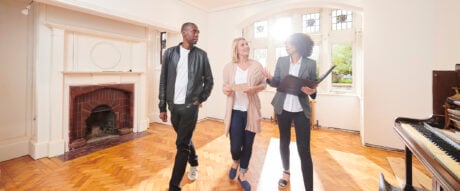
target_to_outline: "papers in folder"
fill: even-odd
[[[244,83],[242,84],[235,84],[232,86],[232,90],[235,91],[243,91],[241,92],[248,90],[249,88],[249,87],[248,83]]]
[[[281,81],[277,89],[277,91],[283,92],[294,95],[299,95],[301,92],[301,87],[306,86],[312,88],[316,88],[320,82],[324,80],[332,71],[335,67],[336,66],[332,66],[328,71],[315,81],[306,79],[302,79],[294,76],[292,75],[288,75],[284,78]]]

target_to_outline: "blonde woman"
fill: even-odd
[[[234,179],[237,175],[238,167],[239,169],[238,180],[245,191],[251,190],[251,187],[245,176],[249,166],[255,134],[261,132],[261,126],[260,122],[261,118],[261,105],[258,93],[266,88],[265,78],[263,75],[263,68],[261,64],[256,61],[249,58],[250,48],[245,38],[235,38],[232,47],[232,61],[225,66],[223,74],[223,92],[227,97],[226,112],[224,120],[226,131],[226,135],[230,135],[230,149],[233,161],[229,173],[229,178]]]

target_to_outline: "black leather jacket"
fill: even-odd
[[[212,73],[206,52],[198,47],[192,47],[188,56],[188,81],[185,102],[185,104],[191,104],[197,101],[201,103],[207,100],[210,95],[214,83]],[[166,105],[168,103],[170,110],[173,104],[174,97],[176,74],[176,69],[180,56],[180,47],[182,43],[178,45],[170,48],[165,51],[162,64],[159,88],[159,106],[160,112],[166,112]]]

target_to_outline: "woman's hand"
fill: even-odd
[[[313,89],[306,86],[302,86],[304,87],[301,87],[301,91],[306,94],[309,95],[311,95],[315,93],[316,92],[316,88]]]
[[[264,68],[262,71],[263,74],[265,78],[267,78],[270,82],[272,80],[272,76],[269,71],[268,69]]]
[[[243,92],[246,93],[248,95],[252,95],[257,93],[258,92],[257,89],[258,88],[252,87],[248,89]]]
[[[228,96],[232,95],[233,93],[233,92],[232,88],[228,85],[225,85],[224,83],[223,89],[223,93]]]

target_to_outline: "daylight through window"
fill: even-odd
[[[242,31],[251,31],[248,33],[244,33],[246,39],[251,42],[252,57],[259,62],[270,71],[274,72],[277,59],[282,56],[288,56],[285,47],[285,42],[287,37],[294,33],[302,32],[310,35],[315,44],[310,58],[316,61],[317,65],[317,77],[327,71],[331,66],[335,65],[336,67],[331,75],[323,81],[318,88],[320,92],[339,93],[353,93],[357,91],[356,79],[360,77],[356,72],[362,62],[362,41],[361,37],[362,31],[362,16],[350,10],[340,9],[334,9],[323,7],[311,7],[313,8],[297,9],[283,12],[260,19],[245,27]]]

